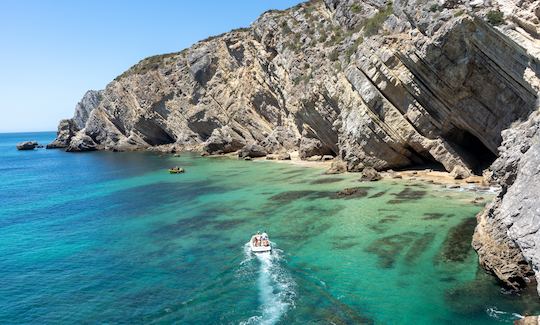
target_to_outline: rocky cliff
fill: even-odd
[[[397,0],[393,3],[385,0],[315,0],[281,11],[268,11],[248,28],[236,30],[204,40],[183,51],[144,59],[116,78],[103,90],[82,100],[73,119],[61,121],[54,146],[73,151],[96,150],[137,150],[151,147],[169,151],[198,150],[213,154],[233,152],[248,146],[261,146],[268,154],[299,150],[300,157],[332,155],[345,162],[348,170],[403,168],[421,164],[436,164],[459,177],[479,174],[500,156],[493,168],[494,180],[503,184],[503,192],[480,219],[475,244],[484,266],[511,286],[522,286],[540,263],[534,256],[535,233],[528,230],[534,217],[518,211],[534,214],[534,192],[519,192],[528,198],[531,209],[515,211],[520,204],[509,196],[527,186],[534,166],[536,136],[520,126],[514,131],[502,132],[518,121],[536,122],[528,117],[538,109],[537,101],[540,84],[538,59],[540,55],[538,1],[524,0]],[[527,150],[514,150],[512,143],[519,143],[524,131],[529,138]],[[489,265],[505,265],[514,271],[500,270]],[[477,243],[490,239],[498,244],[489,246]],[[492,258],[502,259],[502,263],[491,263]]]

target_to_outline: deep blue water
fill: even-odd
[[[356,175],[323,176],[321,170],[268,162],[248,162],[225,158],[204,158],[186,153],[180,158],[149,153],[66,153],[61,150],[16,151],[15,143],[33,139],[45,144],[54,139],[54,133],[0,134],[0,324],[149,324],[153,323],[202,324],[329,324],[373,323],[382,324],[487,324],[497,322],[509,323],[520,314],[539,313],[538,298],[530,294],[506,295],[491,278],[478,269],[476,257],[469,244],[475,214],[482,208],[470,202],[478,194],[450,191],[429,184],[383,181],[366,185],[358,182]],[[272,255],[252,256],[244,245],[253,232],[262,229],[268,230],[276,248]],[[337,199],[335,192],[350,186],[362,186],[367,194],[353,199]],[[165,170],[174,165],[185,167],[186,174],[170,175]]]

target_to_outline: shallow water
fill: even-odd
[[[400,181],[358,183],[356,174],[325,176],[320,170],[269,162],[250,162],[224,158],[202,158],[186,153],[179,158],[146,153],[68,153],[58,150],[15,151],[14,144],[19,141],[35,139],[45,143],[55,138],[53,133],[0,135],[0,316],[0,323],[109,323],[248,324],[363,323],[458,324],[509,323],[521,314],[540,313],[537,297],[525,293],[520,296],[505,294],[491,278],[478,269],[475,255],[470,246],[475,214],[482,208],[470,202],[478,195],[488,199],[489,195],[446,190],[433,185]],[[271,255],[251,255],[244,244],[256,230],[267,230],[276,248]],[[348,187],[362,187],[353,197],[341,196],[336,193]],[[169,175],[165,169],[175,165],[185,167],[185,175]]]

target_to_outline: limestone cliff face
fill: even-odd
[[[494,274],[511,288],[518,289],[532,282],[540,283],[540,203],[539,199],[540,187],[540,112],[534,112],[528,120],[503,132],[504,141],[500,149],[501,155],[491,167],[493,174],[492,179],[502,185],[502,190],[491,204],[487,206],[483,212],[478,215],[478,224],[473,239],[473,246],[478,252],[481,265],[487,270]]]
[[[269,153],[298,150],[302,158],[330,154],[343,160],[351,172],[371,166],[379,170],[429,163],[438,163],[445,169],[465,177],[472,173],[480,173],[497,158],[502,140],[501,134],[516,121],[525,120],[536,110],[540,78],[538,30],[539,19],[538,0],[460,1],[397,0],[392,3],[386,0],[315,0],[281,11],[267,11],[251,26],[202,41],[183,51],[144,59],[107,85],[104,90],[87,102],[74,119],[61,122],[56,144],[74,151],[98,149],[115,150],[134,150],[152,147],[164,150],[197,150],[215,154],[237,151],[246,145],[259,144]],[[497,233],[519,249],[513,251],[524,261],[525,248],[498,223]],[[525,258],[527,267],[531,267],[531,258]]]

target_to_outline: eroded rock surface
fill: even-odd
[[[538,113],[534,113],[529,120],[503,132],[504,140],[500,149],[501,155],[492,166],[493,180],[501,185],[501,191],[492,203],[477,217],[478,223],[473,240],[473,246],[478,252],[481,265],[495,275],[511,288],[518,289],[531,282],[539,282],[540,278],[540,203],[539,199],[540,187],[540,117]],[[534,277],[536,272],[536,281]]]

